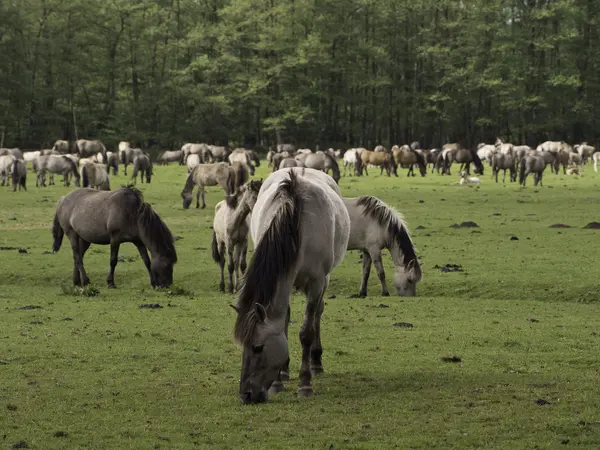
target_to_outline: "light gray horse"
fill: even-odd
[[[183,200],[183,208],[188,209],[192,202],[192,195],[194,187],[198,186],[196,197],[196,208],[200,208],[200,196],[202,199],[202,210],[206,207],[204,186],[214,186],[218,185],[224,190],[226,194],[233,193],[235,189],[235,173],[231,169],[228,163],[216,163],[214,164],[202,164],[198,165],[189,173],[183,191],[180,193]]]
[[[75,145],[77,153],[82,157],[88,157],[96,155],[100,153],[103,157],[102,161],[106,161],[106,149],[104,145],[101,141],[97,140],[92,140],[80,139],[76,141]]]
[[[137,180],[138,173],[139,173],[141,182],[144,183],[144,176],[148,185],[151,181],[151,177],[153,173],[153,168],[151,160],[147,154],[135,155],[133,162],[133,173],[131,178],[134,185],[136,184]]]
[[[516,159],[514,154],[508,154],[496,153],[492,155],[492,176],[495,177],[496,183],[498,183],[498,175],[500,170],[503,170],[503,183],[505,183],[506,174],[506,170],[509,170],[509,180],[512,182],[516,181],[517,172],[516,163]]]
[[[176,162],[183,166],[183,162],[184,152],[181,150],[177,150],[175,151],[166,151],[161,154],[157,159],[157,163],[161,165],[167,165],[171,162]]]
[[[1,185],[4,186],[6,185],[8,177],[11,175],[12,171],[13,164],[16,159],[12,154],[6,154],[0,156],[0,173]]]
[[[229,163],[232,164],[235,162],[245,165],[251,175],[253,176],[255,172],[255,168],[249,155],[245,149],[241,148],[235,150],[229,154],[228,159]]]
[[[26,191],[26,181],[27,169],[25,161],[20,159],[14,158],[11,169],[12,175],[13,192],[17,192],[17,187]]]
[[[9,155],[13,155],[15,158],[20,159],[24,159],[24,156],[22,151],[18,148],[13,148],[9,149],[7,148],[4,148],[0,149],[0,156]]]
[[[239,272],[245,273],[246,267],[246,256],[248,244],[248,235],[250,224],[249,215],[254,207],[262,184],[262,181],[251,181],[244,185],[233,194],[227,195],[225,200],[218,203],[215,208],[215,216],[213,222],[212,255],[213,259],[220,267],[220,282],[219,286],[221,291],[225,290],[224,270],[227,254],[228,260],[229,284],[229,292],[231,293],[239,288],[240,278]],[[232,277],[235,271],[235,285]]]
[[[77,165],[67,156],[46,155],[38,156],[37,163],[37,175],[36,186],[46,186],[46,171],[51,175],[50,180],[50,185],[54,185],[53,174],[63,174],[63,186],[70,186],[70,179],[71,175],[75,177],[75,186],[80,186],[80,176],[77,169]]]
[[[216,162],[213,155],[207,144],[203,143],[187,143],[182,146],[181,150],[183,153],[183,164],[187,163],[188,157],[193,154],[198,155],[201,164],[208,164]]]
[[[89,187],[100,190],[110,191],[110,184],[108,172],[103,164],[87,163],[81,167],[80,171],[83,187]]]
[[[52,148],[52,149],[60,154],[65,154],[70,152],[71,150],[76,151],[76,150],[74,146],[74,142],[72,145],[69,141],[65,140],[57,140],[54,144]]]
[[[118,252],[121,243],[130,242],[135,245],[149,273],[151,285],[155,287],[169,287],[173,280],[173,266],[178,259],[173,242],[173,236],[168,228],[148,203],[144,202],[141,192],[133,188],[126,187],[107,192],[86,188],[77,189],[59,199],[53,223],[52,232],[54,240],[53,251],[58,253],[65,233],[71,244],[74,262],[73,280],[74,286],[84,286],[91,283],[83,266],[83,256],[91,244],[110,245],[110,271],[107,278],[108,288],[114,288],[114,273],[118,260]],[[153,257],[149,258],[148,249]]]
[[[534,174],[534,186],[537,186],[537,184],[543,185],[542,182],[543,173],[546,167],[546,162],[542,156],[533,155],[524,157],[522,160],[520,166],[520,177],[519,182],[522,186],[526,186],[526,179],[529,174],[532,173]]]
[[[282,381],[287,376],[283,372],[289,361],[287,330],[290,313],[289,306],[294,286],[307,295],[304,319],[300,332],[300,341],[302,345],[302,361],[299,377],[298,397],[312,397],[311,375],[323,373],[320,322],[324,307],[324,295],[329,283],[330,273],[342,260],[345,254],[350,233],[350,218],[337,186],[329,176],[317,170],[300,168],[291,168],[272,173],[264,182],[252,214],[251,230],[255,251],[243,281],[236,308],[237,316],[234,331],[235,339],[244,346],[239,396],[243,403],[257,403],[267,401],[268,391],[277,392],[283,389]]]
[[[363,274],[361,288],[357,297],[366,297],[371,264],[374,264],[382,287],[381,296],[389,296],[389,291],[386,284],[384,267],[382,260],[382,249],[388,249],[395,266],[394,284],[398,295],[403,296],[416,296],[416,285],[421,279],[422,275],[421,268],[416,255],[416,250],[413,244],[406,224],[400,214],[377,198],[368,196],[356,198],[344,198],[344,202],[348,210],[351,222],[351,232],[348,244],[347,250],[362,250]]]
[[[341,176],[338,163],[337,163],[336,159],[327,153],[321,152],[317,153],[304,153],[296,155],[296,159],[304,164],[305,167],[322,171],[326,173],[330,170],[332,171],[332,177],[338,185]]]
[[[127,167],[129,164],[133,164],[136,157],[145,154],[141,149],[137,148],[133,148],[127,147],[119,151],[121,162],[124,166],[124,175],[127,176]]]
[[[291,158],[285,158],[280,162],[278,166],[278,170],[286,168],[295,167],[305,167],[304,163],[301,161],[297,159],[293,158],[289,157]]]
[[[107,171],[108,173],[112,167],[113,171],[113,175],[117,176],[118,172],[118,161],[117,154],[109,152],[107,152],[106,172]]]
[[[215,161],[220,162],[224,162],[228,160],[229,153],[228,148],[224,146],[209,145],[207,146],[211,153],[214,160]]]

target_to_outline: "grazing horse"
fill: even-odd
[[[99,190],[110,191],[110,184],[108,172],[103,164],[87,163],[80,170],[83,188],[90,187]]]
[[[278,170],[286,168],[295,167],[306,167],[303,162],[297,159],[290,157],[284,159],[279,163]]]
[[[331,272],[342,260],[346,252],[351,227],[350,218],[337,186],[329,176],[320,171],[306,168],[292,168],[274,172],[264,181],[252,214],[251,229],[255,250],[244,278],[235,309],[237,314],[233,335],[243,347],[243,356],[239,395],[243,404],[267,402],[268,393],[282,391],[289,359],[287,331],[290,314],[291,293],[295,287],[306,295],[306,303],[304,321],[300,330],[300,341],[302,345],[302,362],[299,374],[298,397],[312,397],[311,375],[323,373],[320,322],[324,307],[324,294],[328,286]]]
[[[25,161],[20,159],[14,158],[11,169],[12,175],[13,192],[17,192],[17,187],[26,191],[26,181],[27,169]]]
[[[196,197],[196,208],[200,208],[200,197],[202,197],[202,210],[206,207],[204,186],[214,186],[218,185],[228,194],[233,193],[235,186],[235,174],[228,163],[216,163],[214,164],[201,164],[197,166],[189,173],[183,191],[180,193],[183,200],[183,208],[188,209],[192,202],[192,195],[194,187],[198,186]]]
[[[46,171],[50,172],[50,185],[54,185],[53,174],[63,174],[63,183],[66,187],[70,185],[70,177],[72,174],[75,178],[75,186],[80,186],[80,177],[76,165],[73,160],[66,156],[44,155],[37,158],[37,177],[36,186],[46,186]]]
[[[219,286],[221,291],[225,291],[224,270],[227,253],[228,258],[229,288],[230,293],[238,289],[240,281],[239,270],[244,274],[246,267],[246,257],[248,242],[248,235],[250,224],[249,215],[254,207],[259,192],[263,182],[254,180],[244,185],[233,194],[227,195],[225,200],[218,203],[215,208],[215,216],[213,222],[212,255],[213,259],[220,267],[220,282]],[[235,286],[233,280],[233,274],[235,270]]]
[[[104,145],[101,141],[97,140],[90,140],[80,139],[75,142],[75,148],[77,153],[82,157],[87,157],[97,155],[99,152],[102,156],[104,161],[106,161],[106,149]]]
[[[406,225],[401,215],[376,197],[364,196],[357,198],[344,198],[344,202],[348,210],[351,222],[351,231],[347,250],[362,250],[363,274],[360,291],[357,297],[365,297],[372,263],[374,264],[382,287],[381,296],[390,296],[386,283],[384,267],[382,261],[382,249],[388,249],[395,266],[394,284],[398,295],[403,296],[416,296],[416,285],[421,279],[421,268],[416,256],[416,252]]]
[[[445,150],[442,151],[443,164],[444,162],[442,173],[450,175],[450,168],[453,162],[456,162],[461,164],[460,170],[466,170],[467,174],[470,174],[470,165],[472,162],[475,166],[475,173],[478,174],[483,175],[484,171],[484,167],[475,149],[454,148]]]
[[[142,154],[136,156],[133,161],[133,173],[131,179],[134,185],[136,184],[138,172],[140,175],[140,179],[143,184],[144,182],[144,175],[146,179],[146,183],[150,184],[153,171],[153,166],[151,160],[147,154]]]
[[[119,151],[121,162],[124,166],[124,175],[127,176],[127,167],[129,164],[133,164],[136,157],[145,154],[141,149],[137,148],[132,148],[128,147]]]
[[[228,159],[229,163],[232,164],[235,162],[237,162],[243,165],[248,169],[249,173],[253,176],[255,172],[255,168],[249,155],[245,149],[236,149],[231,153],[229,154]]]
[[[492,176],[495,176],[496,183],[498,183],[498,174],[501,169],[504,173],[503,179],[503,183],[505,183],[506,171],[508,169],[510,174],[509,179],[512,182],[516,181],[517,170],[516,167],[516,157],[512,154],[507,154],[497,153],[492,156]]]
[[[201,164],[205,164],[214,163],[215,160],[212,153],[207,144],[203,143],[187,143],[182,146],[181,150],[183,153],[182,159],[182,163],[185,164],[187,160],[190,155],[194,154],[198,155]]]
[[[157,159],[157,163],[160,165],[167,165],[171,162],[176,162],[183,166],[183,160],[184,152],[181,150],[177,150],[175,151],[166,151],[161,154]]]
[[[569,163],[570,155],[571,153],[564,149],[560,149],[555,155],[555,159],[553,167],[554,172],[558,175],[561,164],[563,168],[563,174],[566,175],[566,169]]]
[[[408,145],[404,145],[401,147],[395,146],[391,148],[396,167],[399,166],[403,168],[409,168],[407,176],[415,176],[414,171],[414,166],[416,163],[419,167],[420,173],[423,178],[427,174],[426,161],[422,152],[411,149]]]
[[[200,155],[198,154],[191,154],[187,157],[186,166],[187,164],[188,173],[190,173],[194,168],[200,164]]]
[[[546,167],[546,162],[542,156],[535,155],[531,155],[523,158],[520,165],[520,175],[519,182],[522,186],[526,186],[526,179],[529,174],[532,173],[534,174],[534,186],[537,186],[537,184],[543,185],[542,182],[543,173]]]
[[[108,288],[114,288],[114,273],[118,260],[118,252],[121,243],[130,242],[135,245],[149,273],[151,285],[155,287],[169,287],[173,280],[173,265],[178,261],[171,232],[150,205],[144,201],[141,192],[134,188],[126,187],[107,192],[86,188],[77,189],[59,199],[53,223],[52,232],[54,238],[53,251],[58,253],[65,233],[72,246],[74,263],[73,282],[75,286],[84,286],[91,283],[83,266],[83,256],[91,244],[110,245],[110,271],[107,278]],[[151,253],[152,259],[149,258],[147,250]]]
[[[368,172],[367,168],[368,164],[379,166],[382,170],[385,169],[388,176],[391,176],[392,171],[397,177],[396,165],[393,157],[390,153],[384,152],[376,152],[367,150],[363,150],[360,155],[361,161],[361,175],[363,171],[368,177]]]
[[[326,173],[330,170],[332,171],[332,177],[335,181],[339,185],[340,176],[340,172],[338,164],[334,156],[332,156],[328,153],[322,152],[317,153],[312,153],[297,155],[296,159],[303,163],[305,167],[322,171]]]
[[[587,142],[584,142],[579,145],[575,145],[574,148],[577,153],[581,156],[583,164],[587,164],[588,159],[593,155],[595,151],[595,147],[588,145]]]

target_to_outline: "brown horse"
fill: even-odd
[[[361,162],[361,175],[363,172],[368,176],[367,164],[371,164],[375,166],[379,166],[381,169],[381,174],[384,168],[388,176],[391,176],[391,173],[393,173],[397,176],[396,172],[397,168],[394,159],[391,154],[383,151],[377,152],[365,150],[360,154]]]
[[[135,245],[149,273],[151,285],[155,287],[166,287],[171,285],[173,280],[173,266],[178,259],[173,242],[173,236],[168,228],[148,203],[144,202],[142,194],[134,188],[126,187],[113,191],[99,191],[87,188],[77,189],[59,199],[53,223],[52,232],[54,238],[53,251],[59,252],[65,233],[71,244],[74,262],[73,283],[77,286],[84,286],[91,283],[83,266],[83,257],[91,244],[110,245],[111,250],[110,261],[110,269],[107,279],[108,288],[114,288],[114,273],[118,260],[118,252],[121,243],[130,242]],[[149,258],[147,250],[151,253],[153,259]]]
[[[443,150],[441,155],[443,164],[442,174],[446,174],[450,175],[450,168],[453,162],[461,163],[460,171],[466,170],[467,174],[470,174],[470,165],[472,162],[475,166],[475,173],[478,174],[483,175],[484,171],[484,167],[478,155],[476,149],[468,149],[455,147],[453,148],[448,148]]]
[[[426,176],[427,171],[425,158],[422,152],[414,150],[407,145],[401,147],[396,146],[392,147],[392,153],[396,166],[399,166],[403,168],[409,168],[407,176],[415,176],[414,171],[414,165],[418,164],[421,176]]]

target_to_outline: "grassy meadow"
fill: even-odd
[[[59,186],[38,189],[30,172],[27,193],[1,188],[0,197],[0,448],[65,449],[88,448],[322,449],[467,448],[600,448],[600,303],[598,258],[600,230],[582,228],[591,221],[600,221],[600,176],[587,166],[581,178],[545,173],[544,187],[495,184],[487,171],[479,189],[449,184],[459,180],[457,167],[453,176],[399,177],[343,177],[339,184],[344,196],[375,195],[395,207],[406,216],[424,269],[416,298],[380,297],[379,280],[372,269],[368,299],[349,299],[360,288],[361,266],[358,252],[350,252],[332,275],[322,325],[325,374],[314,380],[315,398],[296,399],[300,349],[297,335],[302,318],[303,297],[294,296],[290,334],[292,381],[266,404],[243,407],[237,397],[242,352],[232,340],[234,296],[218,292],[218,267],[210,257],[211,229],[214,206],[224,195],[216,188],[208,188],[206,209],[182,209],[180,194],[187,172],[183,166],[156,167],[151,185],[137,185],[177,237],[178,257],[172,290],[152,291],[145,268],[132,244],[123,244],[115,276],[116,290],[107,290],[105,281],[109,266],[109,246],[92,246],[83,261],[95,288],[83,295],[71,288],[72,256],[67,237],[60,252],[52,255],[50,229],[57,199],[70,189]],[[111,179],[113,189],[128,182],[122,173]],[[452,228],[463,221],[475,221],[478,228]],[[438,266],[461,265],[461,272],[444,272]],[[386,253],[386,272],[391,283],[393,266]],[[162,305],[159,309],[138,308],[144,303]],[[255,178],[269,175],[264,163]],[[558,223],[572,228],[550,228]]]

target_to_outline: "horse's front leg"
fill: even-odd
[[[151,283],[152,283],[151,262],[151,261],[146,248],[144,244],[140,241],[136,242],[133,243],[136,247],[149,274]]]
[[[235,254],[235,291],[238,291],[240,287],[240,269],[243,276],[244,272],[245,274],[246,266],[247,239],[245,242],[240,242],[236,245]]]
[[[282,367],[279,372],[278,377],[272,384],[269,389],[269,393],[272,394],[278,393],[284,391],[283,381],[289,381],[289,357]],[[285,325],[284,330],[286,341],[288,340],[288,331],[290,319],[290,308],[288,304],[288,306]]]
[[[370,253],[370,257],[376,269],[382,288],[381,296],[390,296],[389,291],[386,283],[384,267],[382,261],[381,249],[376,249]]]
[[[201,188],[201,192],[199,189],[197,196],[199,194],[201,194],[202,200],[202,209],[206,208],[205,195],[205,190],[203,185]],[[197,199],[197,209],[198,207],[198,197]]]
[[[322,307],[320,304],[323,300],[324,285],[313,283],[309,288],[307,294],[306,307],[304,321],[299,334],[300,340],[302,347],[302,361],[299,376],[299,380],[298,397],[310,397],[314,394],[311,382],[312,375],[310,367],[311,365],[311,351],[316,338],[316,330],[315,325],[317,321],[318,311]]]
[[[111,252],[110,257],[110,270],[107,279],[107,284],[108,288],[115,288],[114,279],[114,274],[116,266],[118,262],[118,254],[120,243],[117,236],[113,236],[111,239],[110,248]]]

